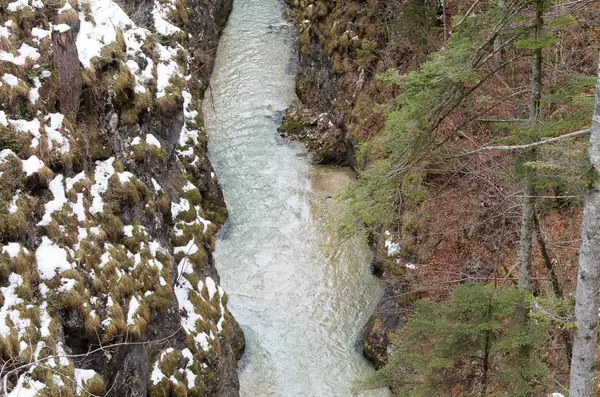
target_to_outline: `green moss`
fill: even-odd
[[[104,381],[100,375],[96,373],[93,377],[83,384],[84,392],[80,395],[83,397],[89,397],[103,395],[105,390],[105,385]]]
[[[0,124],[0,147],[4,149],[9,149],[16,153],[19,153],[21,146],[21,135],[12,128],[6,127]]]
[[[157,206],[158,211],[164,215],[170,214],[171,210],[171,201],[170,197],[166,194],[161,194],[159,198],[156,203],[156,208]]]
[[[122,125],[132,125],[138,123],[142,114],[148,110],[152,105],[153,99],[150,93],[136,93],[134,96],[130,106],[126,107],[121,114],[120,121]]]
[[[140,201],[140,194],[137,185],[131,182],[121,183],[117,175],[115,173],[109,180],[109,188],[105,196],[105,201],[112,213],[117,214],[121,214],[124,208],[132,207]]]
[[[182,108],[183,100],[180,95],[172,94],[167,94],[156,101],[156,107],[159,112],[161,116],[170,117]]]
[[[117,243],[120,242],[123,236],[123,223],[119,217],[111,214],[105,214],[101,219],[101,228],[106,234],[110,241]]]

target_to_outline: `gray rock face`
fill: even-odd
[[[333,73],[331,59],[324,53],[322,44],[312,38],[309,53],[299,52],[299,67],[296,86],[296,91],[300,101],[299,105],[288,110],[285,115],[282,126],[279,131],[282,136],[291,139],[300,141],[306,144],[314,162],[318,164],[353,164],[348,157],[348,152],[344,124],[335,108],[338,94],[335,74]]]

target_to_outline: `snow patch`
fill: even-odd
[[[38,272],[42,280],[47,280],[52,278],[57,274],[57,270],[60,273],[67,270],[72,269],[72,265],[67,261],[67,252],[63,249],[51,241],[47,236],[42,237],[42,242],[36,251],[35,255],[37,262]]]

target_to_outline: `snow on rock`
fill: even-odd
[[[2,253],[8,254],[9,258],[13,259],[17,257],[21,251],[21,247],[20,243],[8,243],[8,244],[2,247]]]
[[[12,63],[19,66],[24,66],[28,58],[34,61],[36,61],[40,58],[40,54],[36,48],[32,47],[25,43],[23,43],[17,52],[18,52],[19,56],[15,56],[12,52],[0,51],[0,61],[4,61]]]
[[[21,9],[26,8],[30,8],[28,4],[28,0],[19,0],[9,3],[7,7],[8,11],[15,12]]]
[[[179,203],[172,202],[171,205],[171,210],[173,218],[177,218],[177,217],[180,213],[189,211],[191,207],[189,202],[187,199],[181,198]]]
[[[17,384],[7,396],[8,397],[34,397],[47,386],[42,382],[30,379],[29,373],[25,373],[18,378]]]
[[[216,284],[212,278],[208,277],[206,277],[205,282],[205,284],[208,290],[209,294],[209,299],[211,299],[211,301],[213,297],[217,291]]]
[[[15,76],[11,74],[7,73],[3,75],[2,80],[8,85],[13,87],[18,85],[19,83],[19,79]]]
[[[65,33],[71,30],[71,28],[69,25],[65,24],[58,24],[53,27],[53,31],[60,33]],[[68,2],[67,4],[69,4]]]
[[[38,156],[33,155],[26,160],[22,161],[22,168],[25,173],[27,177],[37,172],[43,167],[46,165],[37,157]]]
[[[156,192],[162,191],[162,188],[154,178],[152,178],[151,181],[154,188]]]
[[[154,20],[154,25],[157,32],[162,35],[166,36],[176,34],[182,30],[168,22],[168,15],[169,11],[174,11],[175,7],[172,2],[168,2],[164,3],[159,0],[154,0],[154,8],[152,13]]]
[[[40,131],[41,123],[37,118],[30,121],[20,119],[18,120],[9,120],[9,123],[19,132],[25,132],[31,134],[33,138],[31,145],[32,148],[36,148],[39,144],[39,140],[41,137]]]
[[[146,137],[146,143],[149,145],[155,146],[159,148],[161,148],[161,144],[159,140],[152,134],[147,134]]]
[[[45,213],[41,221],[36,225],[41,226],[48,226],[52,220],[51,214],[62,209],[63,205],[67,203],[67,199],[65,193],[63,183],[63,176],[58,174],[49,184],[49,189],[53,195],[53,199],[45,204]]]
[[[194,119],[198,116],[198,111],[194,110],[192,111],[188,110],[193,98],[192,94],[187,90],[184,89],[182,92],[182,96],[184,100],[183,111],[184,109],[184,116],[187,118]]]
[[[187,255],[193,255],[198,252],[199,248],[198,247],[195,243],[193,239],[189,241],[189,242],[186,246],[176,247],[174,248],[174,252],[175,254],[179,253],[183,253]]]
[[[67,259],[67,252],[62,248],[51,241],[47,236],[42,237],[42,242],[36,251],[35,255],[37,262],[38,272],[42,280],[47,280],[53,278],[55,275],[72,268],[72,266]]]
[[[96,162],[95,179],[95,184],[91,187],[92,203],[90,209],[91,214],[95,214],[103,212],[104,203],[101,195],[107,191],[108,187],[108,181],[115,171],[113,165],[115,158],[112,157],[102,162]]]
[[[95,24],[87,20],[84,12],[80,10],[80,16],[81,24],[76,43],[78,49],[79,59],[85,68],[89,68],[91,63],[91,59],[100,55],[102,48],[116,40],[117,32],[117,27],[126,30],[134,24],[124,11],[114,1],[100,0],[88,0],[90,13],[94,20]]]
[[[54,113],[48,115],[45,119],[46,128],[45,128],[48,139],[48,148],[51,149],[53,148],[53,144],[55,144],[60,153],[63,154],[68,153],[70,149],[69,141],[60,131],[63,125],[64,115],[60,113]]]
[[[127,317],[127,325],[130,326],[135,325],[135,322],[134,317],[138,310],[140,306],[138,299],[134,296],[133,295],[129,303],[129,307]]]
[[[75,376],[77,387],[77,395],[87,394],[85,388],[85,384],[97,374],[94,370],[87,369],[83,369],[75,368]]]
[[[20,193],[20,190],[17,190],[16,194],[13,197],[9,205],[9,213],[12,214],[16,213],[18,210],[17,201],[19,197]]]
[[[169,82],[171,78],[179,75],[179,67],[176,62],[172,61],[166,64],[160,62],[157,66],[157,91],[156,96],[158,100],[166,95],[166,90],[170,84]]]
[[[8,126],[8,120],[4,111],[0,111],[0,124],[6,127]]]
[[[385,248],[387,249],[387,253],[388,257],[390,257],[398,254],[401,250],[401,248],[400,244],[393,241],[392,238],[388,238],[385,242]]]

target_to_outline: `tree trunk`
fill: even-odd
[[[534,222],[535,208],[534,197],[534,187],[530,177],[528,175],[524,183],[523,202],[523,209],[519,250],[519,269],[518,288],[523,291],[531,291],[532,263],[532,241]]]
[[[497,69],[501,66],[502,62],[503,52],[501,48],[502,44],[502,37],[501,33],[498,33],[498,35],[494,41],[493,50],[494,48],[494,67]],[[498,0],[497,5],[498,9],[502,11],[505,6],[505,1],[503,0]]]
[[[61,113],[69,117],[72,121],[76,121],[76,116],[79,108],[82,89],[82,72],[75,40],[76,34],[72,28],[59,29],[65,25],[57,25],[51,34],[54,65],[58,76],[59,86],[59,105]]]
[[[597,345],[600,275],[600,187],[597,180],[586,192],[582,225],[579,259],[578,281],[577,285],[575,315],[577,327],[575,334],[571,364],[570,385],[570,397],[594,397],[595,363]],[[595,104],[588,156],[596,176],[600,170],[600,64],[598,74],[598,80],[596,85]]]
[[[523,214],[522,219],[519,255],[519,273],[518,288],[524,291],[531,291],[532,253],[532,241],[535,211],[534,191],[535,191],[532,181],[531,176],[527,175],[524,183]],[[534,49],[532,65],[532,84],[530,102],[530,109],[529,122],[533,123],[537,120],[540,109],[542,82],[542,48]],[[535,37],[539,38],[541,32],[543,27],[543,0],[535,0],[536,11],[534,24],[535,26]],[[531,161],[536,158],[533,150],[529,156]]]
[[[532,81],[530,109],[530,113],[529,118],[532,123],[537,119],[540,111],[540,107],[542,84],[542,49],[540,45],[539,48],[535,49],[533,53],[532,70]],[[539,40],[543,26],[543,15],[544,7],[543,0],[537,0],[536,3],[535,30],[535,38]]]

